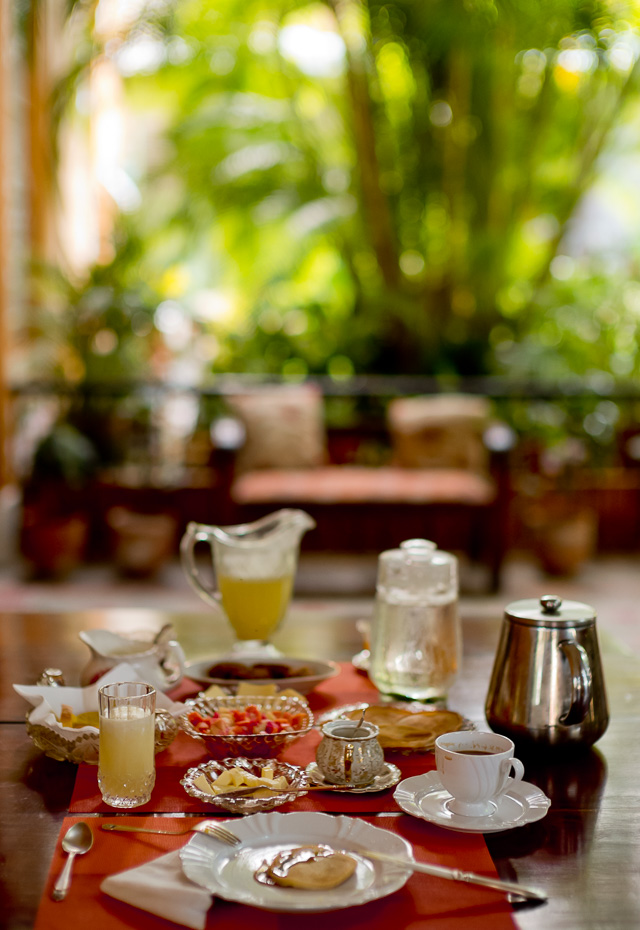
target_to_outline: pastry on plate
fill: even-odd
[[[379,728],[378,740],[383,749],[413,749],[425,751],[433,748],[437,737],[444,733],[456,731],[462,728],[466,720],[457,712],[441,709],[415,711],[391,705],[370,705],[366,711],[366,720]],[[344,716],[350,719],[360,719],[361,708],[348,711]]]
[[[300,847],[278,854],[266,870],[266,877],[274,884],[286,887],[308,890],[326,890],[339,886],[349,879],[355,871],[357,864],[354,858],[345,853],[334,851],[327,847],[317,845]]]

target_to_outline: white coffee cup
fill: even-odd
[[[453,797],[446,805],[452,813],[465,816],[480,817],[489,815],[496,810],[500,797],[524,776],[524,767],[521,761],[514,757],[514,743],[507,737],[493,733],[472,731],[460,731],[440,735],[436,740],[435,747],[436,766],[443,786]]]

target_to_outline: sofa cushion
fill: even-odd
[[[239,474],[258,469],[287,468],[312,468],[323,464],[326,458],[323,400],[321,392],[313,385],[262,387],[251,393],[240,394],[229,398],[228,405],[233,413],[239,418],[245,429],[245,442],[238,454],[236,467]]]
[[[251,472],[236,478],[231,491],[233,500],[239,504],[285,503],[333,504],[362,503],[455,504],[485,506],[496,498],[495,484],[487,477],[458,469],[406,469],[398,467],[365,467],[336,465],[307,469],[274,469]]]
[[[466,469],[477,472],[488,472],[488,453],[483,440],[483,433],[489,423],[490,407],[488,400],[483,397],[455,394],[399,398],[391,401],[388,408],[388,423],[393,446],[393,463],[409,468]]]

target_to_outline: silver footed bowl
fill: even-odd
[[[220,761],[210,760],[188,770],[180,783],[189,795],[214,807],[236,814],[247,814],[272,810],[303,795],[301,788],[308,786],[308,778],[305,770],[298,766],[271,759],[232,757]],[[234,798],[232,792],[226,797],[213,795],[197,786],[194,782],[206,771],[214,780],[224,771],[235,767],[240,768],[254,775],[260,776],[263,768],[268,767],[273,769],[274,777],[285,776],[290,789],[299,789],[295,791],[285,789],[265,792],[265,796],[243,796]]]
[[[80,730],[69,729],[69,738],[61,736],[59,731],[42,724],[32,724],[27,714],[26,729],[35,746],[47,756],[57,761],[67,761],[75,764],[84,763],[98,765],[99,732],[97,728],[87,727]],[[159,753],[169,746],[179,731],[178,721],[165,709],[157,709],[155,713],[155,752]]]

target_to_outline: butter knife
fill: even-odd
[[[406,867],[414,871],[450,880],[479,885],[495,890],[501,891],[520,898],[542,902],[547,900],[547,896],[540,890],[522,886],[515,882],[511,882],[480,875],[476,873],[425,863],[381,852],[366,850],[362,854],[369,858]]]

